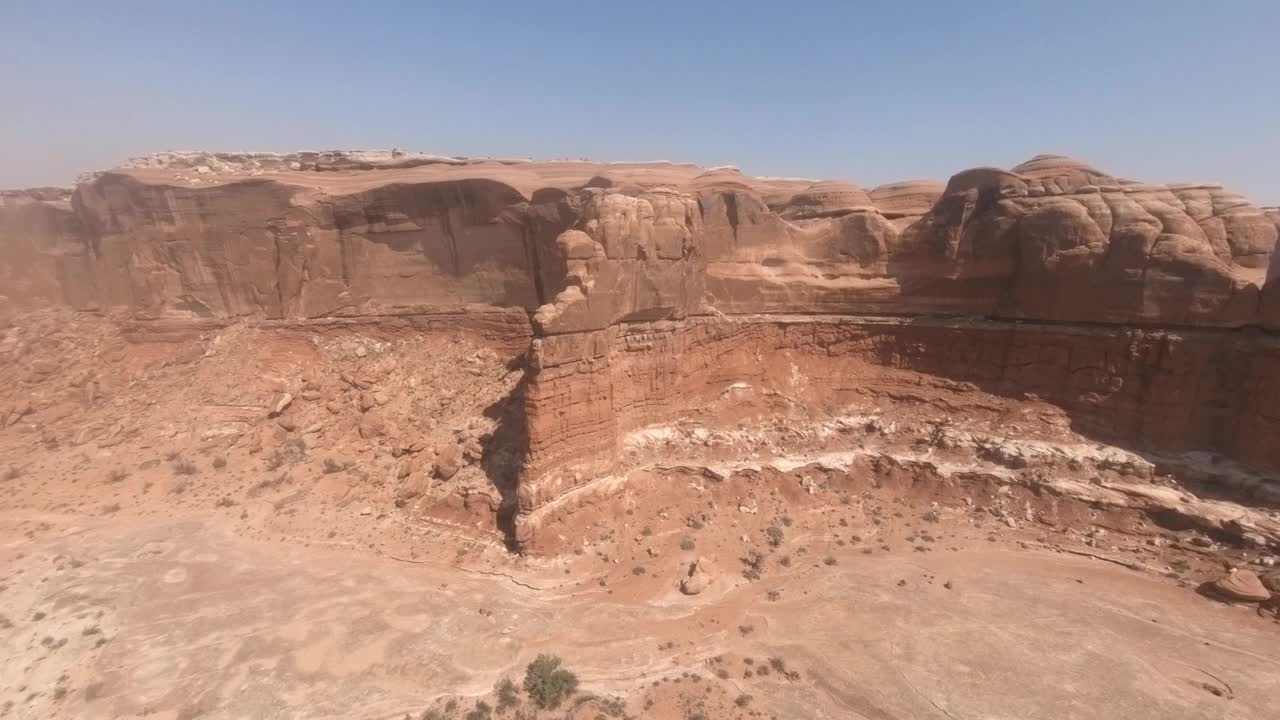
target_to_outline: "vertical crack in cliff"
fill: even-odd
[[[521,225],[522,229],[522,237],[525,247],[538,305],[546,304],[550,301],[546,294],[543,282],[541,263],[537,245],[536,233],[532,225],[530,215],[526,213]]]
[[[1153,365],[1151,348],[1149,342],[1143,342],[1142,354],[1130,353],[1131,360],[1138,360],[1141,368],[1138,373],[1139,385],[1137,396],[1137,404],[1140,409],[1149,407],[1153,382],[1153,376],[1157,373],[1165,358],[1169,336],[1161,334],[1156,347]],[[1135,414],[1130,438],[1124,438],[1125,441],[1143,444],[1147,442],[1145,434],[1147,413],[1139,412]],[[1146,334],[1141,331],[1136,331],[1136,337],[1143,341],[1147,340]],[[1130,337],[1134,337],[1133,330]]]
[[[735,249],[739,244],[739,224],[740,220],[739,213],[738,200],[735,192],[723,193],[726,206],[726,216],[731,229]]]
[[[267,228],[268,233],[272,239],[274,252],[274,281],[278,311],[278,317],[285,318],[285,303],[283,283],[281,274],[282,270],[282,258],[281,241],[278,230],[272,226]]]
[[[509,551],[518,551],[516,525],[520,471],[527,463],[528,439],[526,397],[532,369],[528,361],[531,351],[527,351],[514,361],[511,366],[522,368],[524,374],[511,392],[486,408],[483,414],[497,421],[496,427],[485,443],[481,464],[486,476],[500,495],[496,521],[498,530],[503,534],[504,543]]]
[[[461,277],[461,272],[459,254],[457,243],[457,239],[452,224],[452,220],[447,209],[440,216],[441,227],[446,239],[453,275]]]

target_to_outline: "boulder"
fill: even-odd
[[[1210,588],[1215,594],[1224,599],[1241,602],[1265,602],[1272,596],[1256,574],[1248,570],[1235,570],[1210,584]]]
[[[362,416],[359,428],[359,433],[361,437],[367,440],[376,438],[385,435],[387,431],[387,426],[386,421],[378,411],[371,411]]]
[[[406,478],[397,489],[395,497],[395,503],[398,507],[402,507],[410,501],[423,495],[430,488],[430,478],[422,473],[415,473]]]
[[[684,576],[680,579],[679,588],[684,595],[697,595],[706,589],[712,580],[712,576],[707,569],[703,560],[699,558],[690,564]]]
[[[1259,579],[1262,585],[1273,593],[1280,593],[1280,570],[1272,570],[1263,574]]]
[[[456,444],[450,443],[445,443],[437,448],[433,472],[435,476],[443,480],[451,479],[459,471],[461,464],[461,454]]]

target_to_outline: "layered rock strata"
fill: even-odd
[[[747,177],[735,169],[663,163],[616,164],[467,159],[393,153],[308,153],[300,154],[166,154],[88,178],[73,191],[25,191],[0,195],[0,315],[56,303],[82,310],[126,312],[140,328],[227,321],[327,322],[402,317],[429,324],[481,317],[514,347],[528,334],[524,466],[519,479],[518,508],[526,515],[576,487],[615,472],[627,432],[673,419],[738,383],[780,386],[791,377],[803,379],[805,401],[833,409],[853,383],[894,382],[885,372],[910,371],[950,378],[1005,396],[1033,393],[1066,409],[1078,431],[1134,447],[1211,449],[1260,466],[1280,466],[1280,352],[1268,331],[1280,329],[1280,216],[1216,185],[1151,185],[1125,180],[1068,157],[1042,155],[1012,169],[981,168],[960,172],[945,183],[912,181],[865,189],[849,182]],[[512,311],[530,317],[530,326],[510,320]]]

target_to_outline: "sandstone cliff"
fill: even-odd
[[[1032,392],[1066,408],[1081,431],[1140,447],[1213,449],[1253,463],[1280,466],[1280,348],[1261,328],[1280,329],[1280,213],[1256,207],[1218,185],[1144,185],[1062,156],[1039,156],[1012,169],[967,169],[944,182],[910,181],[866,189],[850,182],[752,178],[732,169],[665,163],[526,162],[386,153],[196,154],[155,155],[86,179],[72,193],[48,190],[0,194],[0,315],[52,304],[127,314],[137,320],[228,322],[239,318],[300,321],[339,317],[528,313],[532,320],[524,403],[520,512],[526,516],[570,490],[616,471],[628,432],[683,416],[737,381],[781,387],[786,375],[812,377],[806,401],[826,407],[840,395],[843,376],[879,383],[880,373],[907,370],[963,381],[1006,396]]]
[[[72,194],[54,190],[7,193],[0,197],[0,271],[6,276],[6,302],[22,307],[61,302],[82,309],[124,308],[139,317],[298,318],[369,314],[472,304],[545,310],[548,333],[603,326],[611,322],[704,314],[799,313],[946,314],[1055,321],[1239,327],[1264,323],[1262,293],[1280,218],[1217,186],[1153,186],[1122,180],[1069,158],[1043,155],[1008,171],[986,168],[962,171],[945,184],[916,180],[867,190],[850,183],[750,178],[729,167],[709,170],[669,163],[608,164],[473,160],[389,153],[305,153],[293,155],[170,154],[148,157],[86,180]]]

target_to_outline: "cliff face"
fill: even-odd
[[[125,174],[108,174],[77,190],[74,201],[90,242],[83,270],[88,291],[77,297],[81,306],[123,306],[144,317],[181,316],[224,318],[252,315],[278,319],[376,313],[389,309],[481,303],[532,308],[537,306],[528,204],[509,186],[481,179],[385,185],[347,194],[318,193],[272,180],[242,180],[204,189],[147,184]]]
[[[72,209],[70,191],[59,189],[42,189],[27,191],[0,192],[0,320],[9,313],[51,305],[76,305],[78,300],[74,295],[77,284],[75,275],[85,252],[80,218]]]
[[[1280,362],[1275,341],[1258,328],[1280,329],[1280,213],[1258,208],[1218,186],[1154,186],[1124,180],[1070,158],[1043,155],[1009,170],[982,168],[960,172],[946,183],[914,181],[867,189],[845,182],[750,178],[732,169],[670,164],[529,163],[367,153],[293,155],[168,155],[99,175],[68,193],[30,192],[0,195],[0,275],[5,281],[0,314],[60,303],[79,309],[123,310],[140,320],[308,319],[526,311],[533,317],[523,434],[527,448],[517,496],[524,516],[618,468],[628,432],[685,416],[733,383],[778,384],[787,376],[808,377],[807,402],[833,409],[851,381],[886,384],[901,370],[949,378],[1004,395],[1034,393],[1067,409],[1080,430],[1138,447],[1213,449],[1252,463],[1280,465]]]

